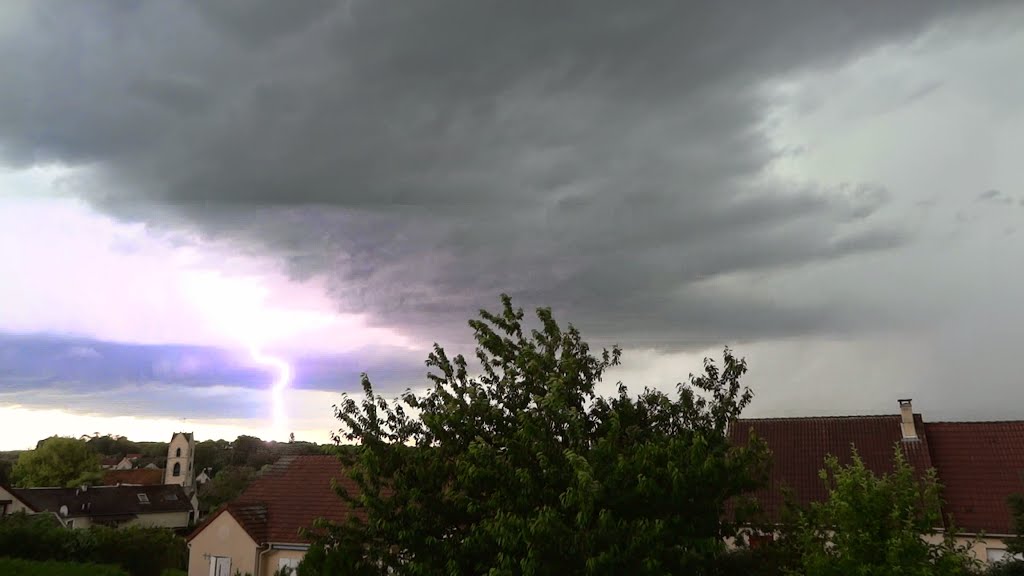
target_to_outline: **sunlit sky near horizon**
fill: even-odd
[[[145,3],[16,0],[0,4],[0,391],[0,450],[29,448],[44,436],[116,433],[137,440],[167,440],[175,430],[195,431],[198,440],[248,434],[325,442],[336,426],[331,406],[366,373],[388,394],[426,385],[424,359],[435,341],[454,353],[473,351],[467,320],[507,292],[524,309],[548,306],[597,345],[622,344],[625,362],[604,384],[669,389],[727,345],[749,361],[750,416],[893,413],[904,396],[929,420],[1022,419],[1024,385],[1013,360],[1024,337],[1024,162],[1024,74],[1024,7],[1017,2],[781,3],[532,2],[315,0],[304,2]],[[251,350],[286,361],[294,372],[276,428],[270,399],[274,367],[254,360]]]

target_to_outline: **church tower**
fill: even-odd
[[[195,445],[193,433],[178,432],[173,435],[168,447],[168,451],[164,473],[164,484],[177,484],[183,486],[187,494],[195,490],[194,451]]]

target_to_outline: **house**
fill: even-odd
[[[56,515],[65,527],[77,529],[97,525],[120,526],[145,526],[175,528],[185,528],[194,520],[198,503],[186,494],[180,485],[158,485],[153,486],[105,486],[70,488],[22,488],[0,487],[0,501],[9,501],[4,513],[23,512],[31,514],[49,513]]]
[[[100,465],[102,469],[114,469],[122,460],[122,458],[117,456],[106,456],[101,459]]]
[[[188,576],[231,575],[237,571],[255,576],[268,576],[283,567],[295,567],[308,549],[309,541],[301,534],[302,528],[309,528],[318,517],[342,523],[354,512],[332,489],[332,480],[352,491],[357,486],[345,473],[337,457],[328,455],[307,455],[303,456],[284,456],[254,481],[236,500],[212,514],[188,537],[189,555]]]
[[[33,514],[34,510],[14,493],[12,488],[4,484],[0,484],[0,518],[10,514],[21,513]]]
[[[211,468],[206,468],[201,471],[199,475],[196,476],[195,481],[196,485],[200,486],[211,480],[211,476],[209,474]]]
[[[754,494],[769,521],[780,522],[783,509],[783,493],[788,490],[800,505],[827,499],[827,489],[819,474],[828,455],[835,456],[841,464],[849,464],[854,446],[868,469],[878,475],[893,471],[893,449],[897,446],[916,473],[922,477],[928,469],[934,469],[943,488],[944,516],[951,517],[960,533],[960,543],[972,542],[974,556],[983,561],[995,561],[1007,554],[1003,539],[1013,535],[1007,497],[1024,490],[1024,422],[925,422],[920,414],[914,414],[911,400],[900,400],[900,415],[738,419],[730,428],[730,436],[737,444],[745,444],[752,432],[765,441],[774,456],[768,486]]]

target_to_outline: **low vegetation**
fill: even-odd
[[[118,565],[131,576],[158,576],[166,569],[183,569],[187,562],[187,549],[184,539],[165,529],[155,528],[123,528],[93,527],[82,530],[69,530],[46,520],[45,516],[28,516],[21,514],[13,514],[0,519],[0,556],[27,560],[73,562]]]
[[[127,572],[117,566],[93,564],[50,561],[38,561],[0,557],[0,574],[7,576],[129,576]]]

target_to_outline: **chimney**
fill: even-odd
[[[918,439],[918,435],[916,429],[912,404],[912,399],[898,399],[901,415],[901,427],[903,440],[914,440]]]

